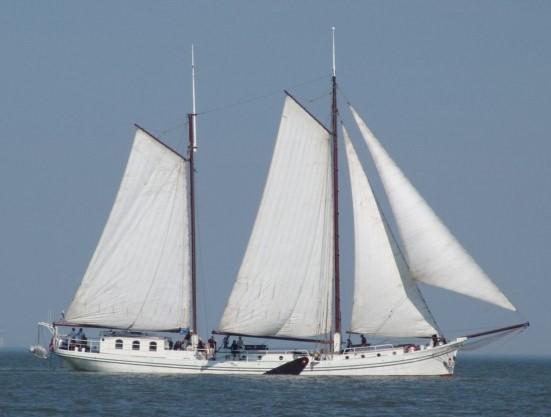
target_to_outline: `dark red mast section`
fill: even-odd
[[[333,220],[334,242],[334,307],[335,311],[334,324],[334,332],[341,334],[341,328],[340,293],[339,241],[339,218],[338,189],[338,140],[337,127],[338,113],[337,102],[336,75],[333,67],[332,84],[332,129],[333,151],[332,157],[333,167],[333,197],[334,213]]]
[[[189,112],[188,116],[189,134],[188,160],[189,164],[190,206],[190,235],[191,257],[191,275],[192,297],[192,323],[191,334],[197,334],[196,283],[196,249],[195,226],[195,185],[194,176],[195,172],[194,167],[194,155],[195,151],[194,146],[194,138],[195,134],[194,130],[195,126],[194,122],[195,114]]]

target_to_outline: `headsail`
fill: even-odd
[[[509,310],[517,310],[490,279],[450,232],[401,171],[354,109],[350,107],[354,117],[371,153],[383,184],[396,220],[410,269],[415,279],[425,283],[450,290],[488,302]]]
[[[413,280],[398,248],[383,219],[369,182],[351,142],[347,131],[343,126],[343,134],[345,142],[352,192],[354,219],[355,253],[355,274],[354,299],[352,312],[351,331],[355,332],[388,337],[423,337],[438,333],[437,326],[416,284]]]
[[[298,337],[313,337],[329,333],[332,321],[332,289],[333,259],[331,150],[330,133],[295,101],[290,97],[286,97],[275,148],[267,181],[251,237],[235,284],[219,326],[219,331],[263,336]]]
[[[66,321],[85,325],[142,330],[171,330],[189,326],[191,312],[190,293],[188,178],[186,163],[182,157],[142,130],[138,128],[122,182],[105,228],[86,272],[66,315]]]

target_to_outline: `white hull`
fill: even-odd
[[[359,353],[354,358],[351,354],[346,360],[346,354],[338,355],[332,360],[322,361],[311,361],[300,375],[316,375],[354,376],[453,376],[457,351],[464,341],[459,341],[425,350],[403,353],[401,348],[389,349],[381,352],[381,356],[367,356],[363,359]],[[396,352],[395,356],[392,352]]]
[[[83,352],[67,350],[56,350],[56,354],[66,361],[73,369],[84,371],[144,373],[255,375],[263,374],[286,363],[304,355],[290,352],[282,353],[268,351],[263,354],[249,353],[244,360],[234,360],[222,358],[216,360],[198,359],[195,353],[190,351],[168,351],[151,353],[143,352],[137,355],[130,352],[110,353]],[[389,348],[364,352],[338,354],[324,359],[316,360],[313,356],[308,356],[309,362],[300,375],[307,376],[422,376],[453,375],[456,353],[465,340],[458,340],[451,343],[423,350],[406,352],[401,348]]]

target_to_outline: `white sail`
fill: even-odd
[[[147,330],[169,330],[189,326],[191,312],[190,244],[189,235],[188,182],[187,164],[182,157],[142,130],[138,129],[120,188],[105,228],[80,286],[67,312],[66,321],[76,323],[106,327]]]
[[[438,333],[437,326],[416,284],[413,280],[381,213],[370,185],[344,126],[343,131],[352,192],[354,219],[355,253],[355,278],[351,328],[353,332],[389,337],[423,337]]]
[[[488,302],[509,310],[516,310],[506,297],[496,286],[450,232],[416,190],[388,154],[355,110],[350,107],[355,119],[373,157],[394,214],[410,269],[415,279],[425,283],[450,290]]]
[[[331,329],[333,285],[332,173],[331,168],[331,142],[329,132],[291,98],[287,97],[285,103],[270,169],[256,220],[239,273],[219,326],[219,331],[266,336],[296,337],[303,338],[327,334]]]

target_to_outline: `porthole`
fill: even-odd
[[[345,359],[349,359],[349,356],[345,356]]]
[[[135,341],[132,342],[132,350],[140,350],[140,342],[135,340]]]
[[[121,339],[117,339],[115,342],[115,348],[118,349],[123,349],[123,340]]]
[[[391,354],[396,355],[396,351],[392,351],[394,352]]]
[[[379,353],[377,353],[377,357],[380,357],[382,355]]]
[[[283,360],[283,356],[279,356],[279,360]]]
[[[362,353],[361,358],[365,358],[365,355],[363,354]]]
[[[258,355],[258,360],[261,360],[262,358],[262,356],[260,355]]]
[[[157,342],[153,341],[151,341],[149,345],[149,351],[153,351],[153,352],[157,351]]]

